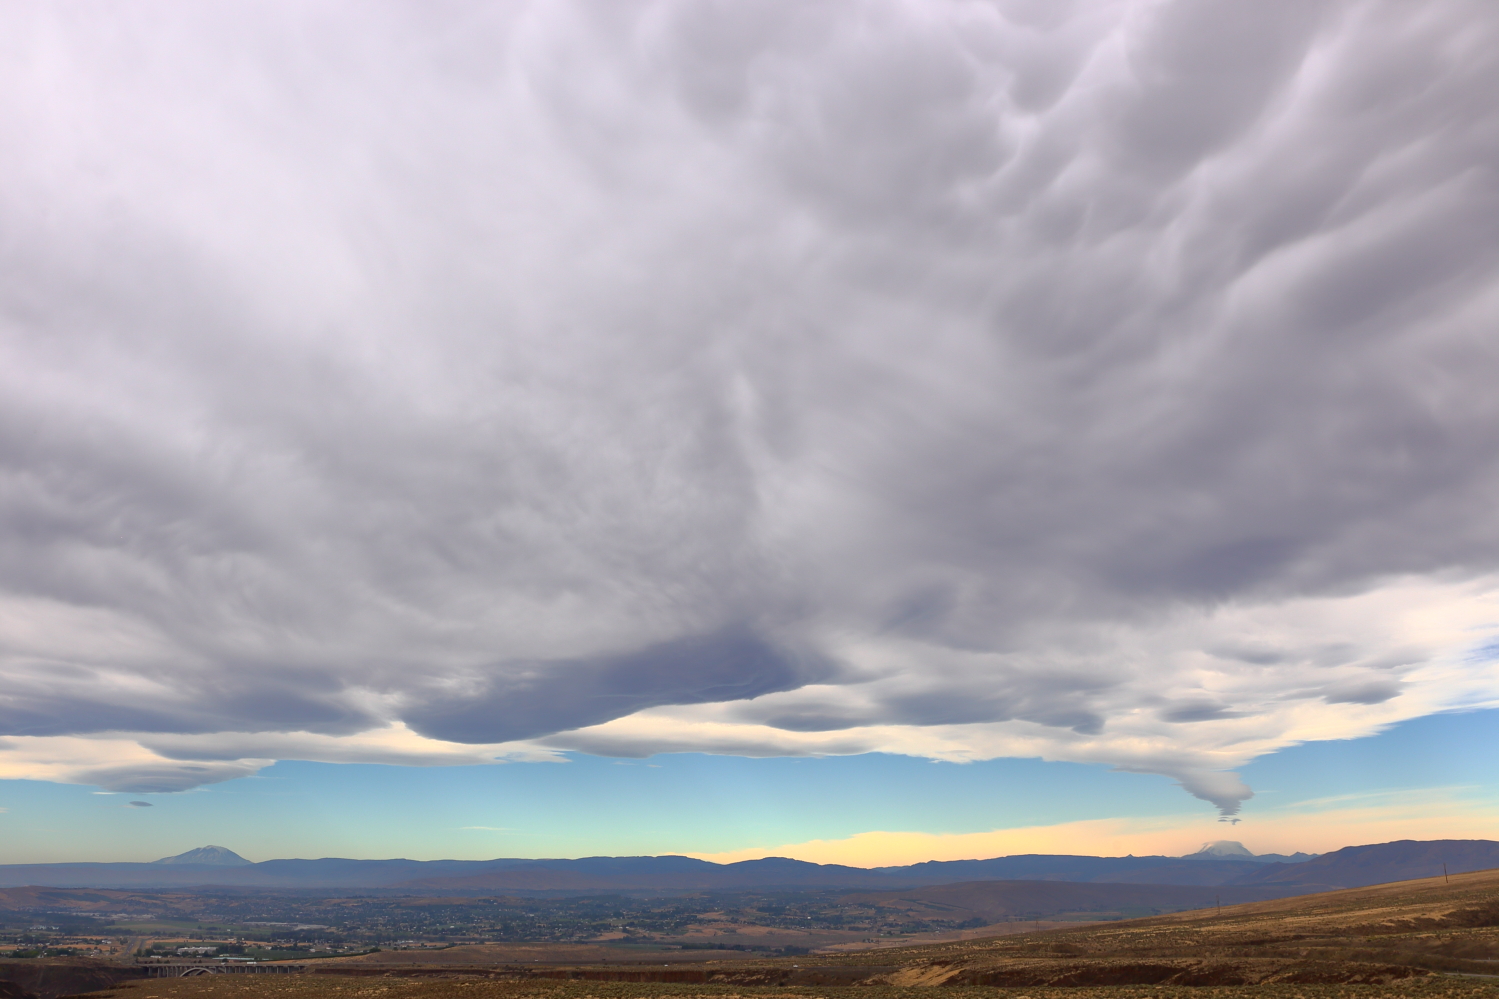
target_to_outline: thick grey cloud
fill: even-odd
[[[1492,672],[1431,673],[1466,650],[1442,638],[1305,615],[1397,585],[1451,608],[1456,587],[1499,571],[1499,349],[1499,176],[1499,15],[1483,0],[1272,2],[558,2],[290,3],[12,5],[0,15],[0,734],[45,739],[108,734],[166,746],[155,761],[79,765],[72,777],[120,790],[172,790],[247,773],[288,734],[325,745],[400,723],[429,740],[490,745],[518,740],[625,753],[663,747],[795,752],[797,734],[843,733],[814,751],[891,747],[863,730],[943,731],[946,746],[1019,732],[1035,752],[1169,774],[1230,814],[1250,792],[1226,768],[1256,749],[1442,707],[1494,696]],[[692,704],[721,735],[696,737],[686,714],[653,734],[575,730]]]
[[[474,743],[497,743],[548,735],[563,730],[615,719],[652,706],[746,699],[801,686],[816,675],[747,630],[739,629],[659,643],[630,653],[569,662],[501,663],[476,673],[474,684],[456,684],[448,677],[444,690],[405,708],[403,720],[418,732],[435,738]]]

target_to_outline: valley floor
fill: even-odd
[[[186,978],[142,978],[148,967],[98,961],[74,965],[44,960],[7,964],[18,992],[0,992],[0,999],[53,999],[90,992],[90,999],[647,999],[797,999],[929,997],[938,985],[944,999],[1087,999],[1106,995],[1112,999],[1231,999],[1321,999],[1366,997],[1499,999],[1499,869],[1137,919],[884,949],[778,956],[681,950],[657,954],[596,945],[551,945],[528,952],[512,945],[386,952],[289,966],[299,974],[200,974]]]

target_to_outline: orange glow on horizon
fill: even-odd
[[[1491,839],[1499,835],[1499,808],[1492,803],[1466,801],[1440,790],[1381,796],[1367,803],[1345,802],[1314,803],[1229,824],[1198,815],[1088,820],[1050,825],[954,834],[895,831],[868,831],[844,838],[687,855],[722,864],[776,855],[810,862],[861,867],[901,866],[928,861],[967,860],[1036,853],[1111,856],[1185,855],[1214,840],[1239,840],[1255,854],[1326,853],[1349,846],[1405,839]]]

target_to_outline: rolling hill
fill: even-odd
[[[1438,970],[1491,977],[1499,957],[1499,870],[1488,870],[1223,907],[1063,930],[881,951],[880,960],[901,968],[884,978],[889,984],[959,985],[1228,985],[1260,983],[1391,982]],[[842,964],[868,959],[867,954],[837,958]]]
[[[859,868],[774,857],[723,865],[681,856],[554,859],[437,860],[284,859],[250,863],[221,847],[200,849],[152,863],[103,863],[0,865],[0,887],[27,886],[178,890],[200,887],[241,887],[337,890],[371,889],[464,895],[540,892],[747,890],[815,888],[888,889],[979,881],[1043,881],[1111,884],[1263,887],[1281,896],[1328,888],[1349,887],[1440,873],[1443,858],[1452,872],[1499,866],[1499,843],[1488,841],[1408,842],[1350,848],[1298,863],[1264,862],[1267,858],[1225,859],[1219,854],[1189,857],[1099,857],[1056,855],[1026,855],[979,860],[936,861],[898,867]]]
[[[979,880],[1122,881],[1141,883],[1222,884],[1271,865],[1234,860],[1186,860],[1168,857],[1101,857],[1033,855],[970,861],[930,862],[908,866],[865,869],[773,857],[722,865],[680,856],[619,857],[543,860],[440,861],[327,859],[290,859],[232,866],[177,861],[170,863],[92,863],[0,866],[0,887],[31,885],[66,887],[182,889],[192,887],[286,887],[336,889],[378,888],[459,894],[503,892],[716,890],[782,888],[883,888]]]
[[[1096,914],[1099,919],[1213,908],[1220,902],[1226,905],[1284,897],[1279,888],[1249,887],[1214,887],[1035,881],[979,881],[924,887],[888,892],[862,892],[845,896],[846,901],[904,911],[912,916],[959,919],[978,916],[990,922],[1068,915]]]
[[[1419,841],[1405,840],[1388,843],[1349,847],[1295,865],[1273,864],[1248,872],[1229,883],[1239,885],[1295,885],[1317,890],[1359,887],[1390,882],[1441,877],[1443,873],[1452,874],[1499,868],[1499,842],[1483,840],[1451,840]]]

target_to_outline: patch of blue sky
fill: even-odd
[[[515,763],[484,767],[429,768],[282,762],[253,778],[213,785],[190,794],[149,796],[155,809],[114,808],[139,795],[99,795],[86,788],[22,781],[2,782],[3,804],[10,804],[5,853],[44,851],[53,860],[70,840],[68,857],[95,859],[106,836],[112,845],[108,859],[150,859],[206,843],[223,844],[255,860],[285,856],[454,857],[623,855],[718,851],[819,838],[837,838],[875,829],[960,833],[1105,816],[1142,816],[1184,809],[1183,795],[1168,778],[1115,772],[1106,767],[1016,759],[956,764],[877,754],[847,757],[753,759],[695,754],[675,754],[630,761],[575,755],[567,763]]]
[[[83,786],[0,780],[0,863],[71,860],[149,860],[210,843],[227,846],[254,860],[296,856],[407,857],[418,859],[707,853],[842,837],[873,830],[962,833],[1094,819],[1184,815],[1203,809],[1165,777],[1114,772],[1101,766],[1009,759],[959,765],[877,754],[848,757],[755,759],[677,753],[638,761],[574,755],[566,763],[514,763],[483,767],[429,768],[282,762],[253,777],[175,795],[105,795]],[[1243,811],[1246,819],[1300,803],[1395,790],[1452,788],[1493,795],[1493,750],[1499,730],[1499,710],[1484,710],[1416,718],[1369,738],[1304,744],[1262,758],[1239,770],[1257,793]],[[157,807],[127,807],[143,797]]]
[[[1499,639],[1496,639],[1472,650],[1466,658],[1472,662],[1486,662],[1499,660]]]
[[[1403,789],[1462,788],[1495,789],[1495,748],[1499,743],[1499,709],[1436,714],[1403,722],[1375,736],[1358,739],[1322,741],[1298,745],[1258,759],[1238,771],[1256,792],[1256,798],[1245,807],[1246,816],[1266,805]]]

